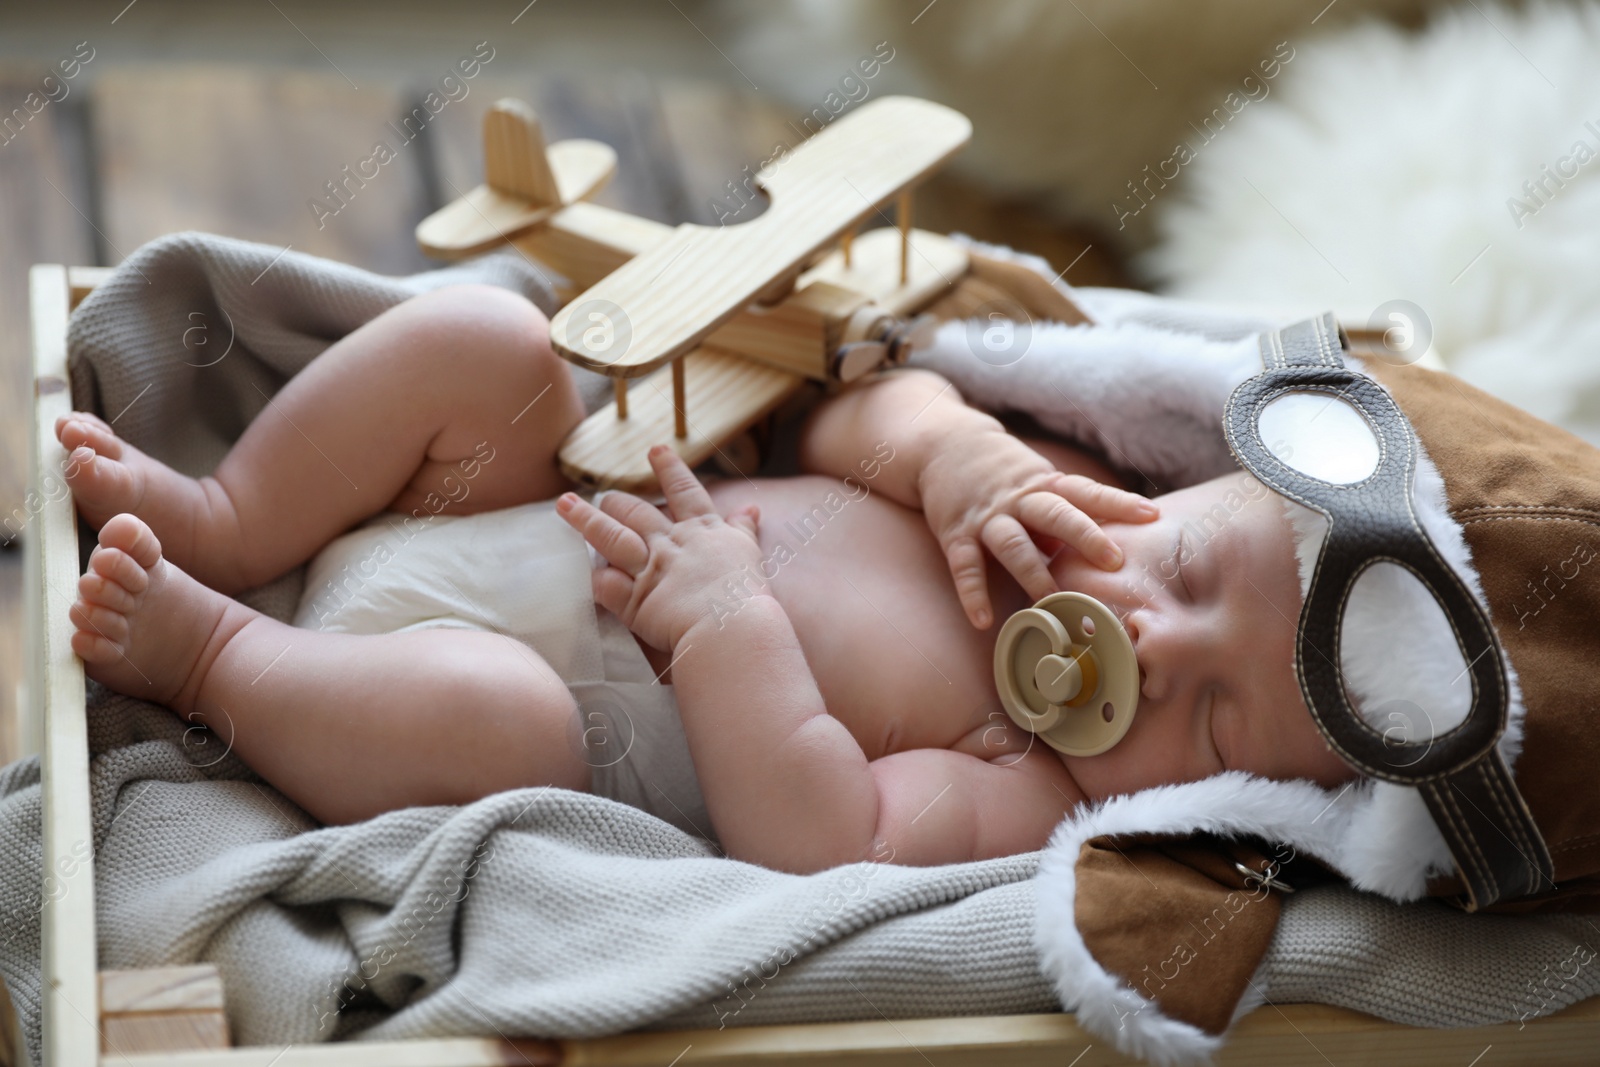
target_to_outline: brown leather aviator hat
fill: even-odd
[[[1331,313],[1287,326],[1115,290],[1077,290],[1090,325],[1032,323],[1025,357],[999,359],[970,343],[971,330],[951,322],[914,362],[946,374],[974,405],[1022,412],[1164,487],[1176,488],[1243,469],[1280,497],[1295,533],[1303,598],[1294,665],[1306,705],[1328,746],[1360,776],[1339,790],[1233,772],[1117,797],[1065,818],[1048,846],[1038,880],[1041,965],[1081,1023],[1130,1054],[1171,1062],[1203,1059],[1219,1048],[1231,1023],[1263,1001],[1252,981],[1271,943],[1284,894],[1332,878],[1401,903],[1435,896],[1467,911],[1600,910],[1600,671],[1600,468],[1600,450],[1442,372],[1353,355]]]

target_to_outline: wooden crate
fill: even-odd
[[[220,1002],[206,975],[175,974],[170,981],[139,982],[121,971],[107,989],[139,988],[110,1012],[118,1039],[109,1053],[97,961],[84,672],[69,644],[69,613],[79,575],[77,529],[70,498],[46,499],[42,483],[61,469],[66,454],[53,436],[54,419],[71,408],[66,365],[66,327],[69,310],[109,272],[41,264],[31,272],[34,419],[31,429],[33,487],[41,503],[36,536],[27,540],[27,609],[31,700],[43,738],[44,868],[53,878],[43,913],[44,1067],[93,1067],[122,1063],[139,1067],[468,1067],[617,1067],[706,1064],[871,1064],[877,1067],[992,1065],[1090,1067],[1131,1062],[1079,1027],[1069,1013],[892,1020],[628,1034],[589,1040],[442,1039],[304,1046],[194,1049],[196,1040],[224,1041],[226,1032],[202,1017]],[[1312,1005],[1264,1006],[1239,1024],[1218,1063],[1239,1067],[1296,1063],[1432,1065],[1462,1067],[1478,1064],[1579,1065],[1600,1060],[1600,999],[1527,1023],[1454,1030],[1418,1030],[1338,1008]],[[167,1017],[155,1025],[126,1025],[140,1011]]]

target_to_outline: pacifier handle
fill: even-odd
[[[995,679],[1001,702],[1013,721],[1065,755],[1095,756],[1118,744],[1130,727],[1139,699],[1140,672],[1131,640],[1116,615],[1100,601],[1079,592],[1058,592],[1041,599],[1032,607],[1014,613],[1001,628],[995,644]]]

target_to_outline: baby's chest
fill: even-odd
[[[995,628],[980,632],[967,621],[939,547],[919,513],[873,495],[825,507],[827,480],[806,478],[764,483],[751,497],[760,503],[763,574],[788,613],[829,712],[846,725],[870,759],[911,748],[956,748],[987,758],[1027,746],[1008,721],[995,693],[992,663]],[[1023,605],[1023,593],[1002,572],[990,575],[994,607],[999,618]]]
[[[874,628],[869,620],[857,615],[825,634],[818,627],[808,645],[806,631],[799,636],[828,711],[848,728],[870,759],[914,748],[953,749],[986,758],[1026,748],[1025,736],[1011,723],[996,694],[992,671],[992,642],[953,626],[940,631],[905,623],[896,628]]]

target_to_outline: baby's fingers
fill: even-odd
[[[592,590],[596,602],[628,625],[632,626],[633,616],[630,612],[635,583],[634,579],[614,566],[595,571],[592,577]]]
[[[1100,520],[1108,519],[1132,523],[1141,523],[1154,520],[1160,514],[1157,505],[1147,497],[1100,482],[1082,475],[1070,474],[1057,474],[1054,487],[1059,494],[1085,513]]]
[[[710,495],[699,480],[676,452],[665,444],[651,447],[648,455],[675,522],[681,522],[693,517],[716,514]]]
[[[985,629],[990,625],[992,614],[987,592],[986,567],[983,552],[975,538],[963,536],[954,539],[946,549],[947,562],[962,606],[970,622],[979,629]]]
[[[1030,528],[1069,545],[1091,562],[1105,569],[1116,570],[1123,562],[1122,551],[1094,520],[1069,501],[1053,492],[1039,491],[1023,496],[1018,505],[1019,518]]]
[[[725,521],[730,525],[740,530],[755,539],[759,540],[758,535],[760,513],[758,505],[751,504],[742,506],[726,516]]]
[[[567,493],[557,500],[557,514],[582,535],[587,542],[610,564],[628,574],[636,574],[644,568],[649,556],[648,546],[639,534],[572,493]]]
[[[1032,599],[1037,600],[1057,591],[1057,586],[1048,569],[1047,563],[1025,527],[1015,518],[1004,513],[993,516],[985,524],[981,533],[983,542]]]

